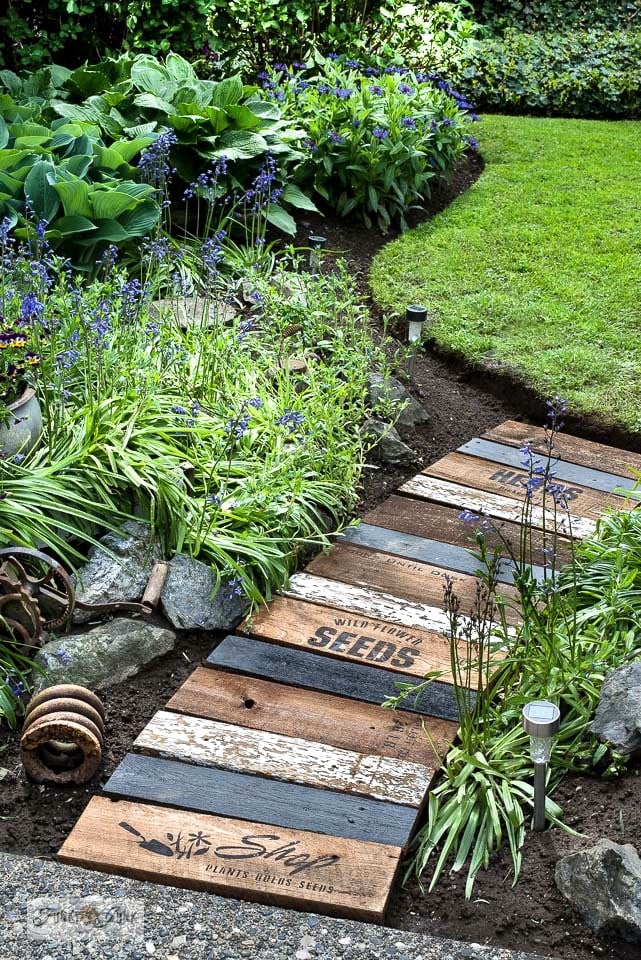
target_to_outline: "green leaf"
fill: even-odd
[[[7,125],[2,116],[0,116],[0,150],[6,147],[9,141],[9,131]]]
[[[112,219],[96,220],[96,228],[87,238],[83,237],[76,241],[82,246],[91,246],[100,241],[104,241],[110,243],[121,243],[131,238],[131,233],[117,221]]]
[[[135,156],[152,143],[156,138],[152,136],[141,136],[131,140],[120,140],[112,144],[110,149],[120,155],[124,160],[128,162]]]
[[[282,200],[295,208],[318,212],[318,209],[311,199],[302,192],[299,187],[293,184],[288,184],[283,191]]]
[[[121,215],[120,220],[121,225],[127,230],[130,236],[146,236],[152,231],[158,221],[160,214],[160,210],[157,203],[151,200],[145,200],[136,209],[127,211]]]
[[[174,105],[152,93],[140,93],[133,99],[136,105],[147,109],[160,111],[166,114],[174,114]]]
[[[118,192],[126,193],[130,196],[136,198],[142,198],[149,197],[155,192],[153,186],[149,184],[142,184],[131,181],[123,181],[118,184]]]
[[[53,185],[62,202],[66,216],[70,216],[77,215],[85,218],[90,217],[92,213],[89,199],[90,191],[89,186],[84,180],[76,179],[70,180],[59,181]]]
[[[280,206],[274,204],[269,206],[266,215],[267,221],[277,228],[290,235],[294,236],[296,232],[296,223],[292,216]]]
[[[267,119],[276,120],[280,119],[281,112],[276,103],[268,101],[252,99],[247,99],[244,105],[252,111],[257,116],[263,119]]]
[[[63,168],[75,176],[79,178],[83,179],[93,162],[93,157],[89,156],[77,155],[66,159],[63,163]]]
[[[130,137],[144,137],[156,131],[158,126],[157,121],[152,121],[147,123],[126,127],[123,128],[123,133]]]
[[[187,81],[192,82],[197,80],[196,74],[193,68],[189,62],[177,54],[173,53],[169,53],[166,58],[165,65],[168,72],[171,77],[177,80]]]
[[[211,104],[224,108],[237,104],[241,99],[243,91],[243,85],[241,79],[237,76],[223,79],[214,86]]]
[[[226,113],[231,119],[235,121],[235,126],[239,129],[245,129],[249,130],[258,129],[261,124],[261,118],[256,115],[252,110],[245,105],[241,104],[237,105],[231,105],[226,108]]]
[[[161,97],[166,87],[166,81],[170,79],[170,73],[157,61],[151,57],[142,56],[137,58],[131,69],[131,78],[137,89]]]
[[[48,222],[52,220],[59,207],[58,197],[55,189],[48,180],[48,175],[55,178],[56,168],[53,162],[49,160],[41,160],[35,163],[24,182],[24,193],[30,200],[35,212]]]
[[[71,215],[58,218],[53,225],[54,229],[59,232],[64,236],[93,231],[97,229],[94,223],[85,217],[78,215]]]
[[[126,210],[131,209],[136,206],[139,202],[126,193],[121,192],[116,188],[108,188],[104,189],[97,189],[92,193],[91,200],[95,217],[98,219],[116,219]]]
[[[220,136],[220,146],[215,152],[216,156],[225,155],[231,160],[240,159],[250,159],[266,152],[267,144],[262,136],[248,131],[227,131]]]

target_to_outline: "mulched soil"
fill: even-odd
[[[446,875],[431,894],[422,892],[414,881],[396,887],[387,922],[399,929],[539,953],[569,960],[590,960],[596,956],[610,960],[630,960],[639,956],[639,947],[595,937],[554,886],[554,865],[560,857],[602,837],[641,847],[641,769],[636,766],[623,780],[607,783],[595,779],[568,777],[554,796],[565,810],[568,824],[588,837],[582,841],[558,829],[528,834],[519,884],[513,889],[509,855],[497,854],[488,871],[480,873],[470,901],[464,900],[464,875]],[[93,793],[99,790],[148,720],[159,709],[221,637],[214,634],[184,634],[177,650],[129,681],[103,695],[107,710],[106,753],[102,770],[86,788],[58,789],[28,783],[21,772],[18,748],[19,734],[0,727],[0,850],[51,859],[72,828]],[[417,429],[403,432],[403,439],[417,452],[416,463],[408,468],[390,467],[373,461],[365,471],[360,514],[382,501],[406,479],[477,434],[509,418],[543,422],[542,402],[522,389],[429,351],[417,357],[411,389],[430,414],[430,421]],[[310,216],[301,226],[297,241],[303,244],[310,233],[320,233],[328,238],[328,247],[343,254],[358,277],[363,295],[369,300],[367,280],[371,258],[389,238],[354,223]],[[422,218],[432,216],[470,185],[482,170],[481,158],[474,158],[457,172],[452,183],[434,196]],[[570,432],[639,450],[639,438],[603,432],[598,423],[568,422]],[[372,306],[375,327],[381,319]]]

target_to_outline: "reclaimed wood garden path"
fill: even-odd
[[[518,545],[525,473],[518,449],[527,438],[540,451],[544,431],[510,420],[430,466],[343,535],[339,543],[292,577],[287,590],[246,624],[242,635],[226,637],[147,725],[99,795],[93,798],[58,855],[63,861],[158,882],[339,915],[381,921],[397,871],[421,813],[432,780],[458,731],[443,592],[446,575],[451,578],[463,610],[471,608],[476,590],[476,561],[469,551],[470,531],[459,519],[460,510],[481,511],[501,524],[504,536]],[[556,479],[568,486],[570,523],[562,517],[558,530],[567,540],[590,535],[603,511],[633,507],[621,491],[633,487],[630,468],[641,471],[641,456],[568,436],[558,437]],[[393,712],[379,706],[397,687],[434,670],[442,673],[422,693]],[[508,603],[508,622],[515,627],[520,616],[508,564],[501,570],[501,589]],[[535,507],[532,518],[534,544],[542,546],[543,513]]]

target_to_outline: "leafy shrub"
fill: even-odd
[[[641,55],[641,30],[630,30],[614,32],[596,29],[562,33],[545,33],[529,34],[510,29],[501,37],[486,39],[468,46],[465,55],[443,66],[448,76],[482,107],[519,112],[531,112],[581,117],[639,117],[641,106],[638,66]]]
[[[428,77],[397,66],[382,70],[362,67],[356,62],[318,58],[317,69],[303,70],[278,67],[263,75],[265,87],[272,98],[282,104],[284,116],[297,120],[306,128],[306,157],[294,174],[303,188],[311,188],[343,217],[356,210],[368,224],[373,220],[385,231],[395,218],[403,225],[406,211],[429,193],[430,180],[451,173],[458,158],[474,139],[467,137],[467,122],[472,118],[471,105],[462,98],[456,99],[447,88],[441,89]]]
[[[501,29],[518,27],[527,32],[540,30],[564,32],[570,29],[583,29],[595,26],[606,26],[611,29],[618,29],[641,21],[641,3],[637,0],[601,0],[595,3],[590,0],[499,0],[473,0],[481,21],[489,24],[495,29]]]

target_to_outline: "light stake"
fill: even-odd
[[[317,235],[310,235],[308,238],[308,245],[310,249],[309,258],[309,271],[311,275],[318,275],[321,271],[321,267],[322,253],[327,241],[325,237]]]
[[[534,829],[540,832],[545,826],[546,776],[548,762],[550,758],[552,746],[552,736],[557,733],[560,727],[560,710],[555,704],[545,700],[538,700],[527,703],[522,711],[523,723],[523,729],[530,735],[530,754],[534,764]]]
[[[420,305],[409,305],[406,309],[406,317],[408,336],[408,340],[409,344],[420,343],[424,325],[427,318],[427,308]],[[416,348],[412,353],[409,360],[408,369],[410,379],[413,378],[416,350]]]

